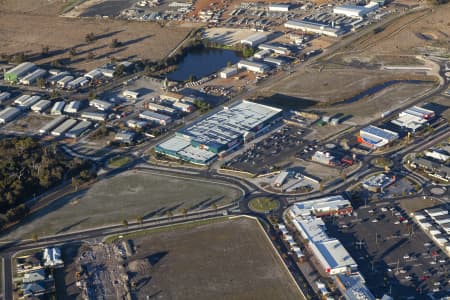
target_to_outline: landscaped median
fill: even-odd
[[[268,213],[270,212],[278,209],[280,205],[280,201],[271,198],[265,197],[259,197],[253,199],[249,201],[248,205],[251,210],[255,212],[262,213]]]
[[[124,166],[130,162],[131,162],[131,157],[127,156],[117,156],[108,160],[107,165],[110,168],[119,168]]]

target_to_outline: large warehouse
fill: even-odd
[[[30,62],[24,62],[13,68],[5,72],[4,77],[5,81],[15,82],[24,77],[28,74],[32,72],[37,68],[36,65]]]
[[[318,23],[306,21],[294,20],[288,20],[284,25],[284,27],[289,29],[300,30],[309,33],[314,33],[324,35],[326,36],[337,37],[343,34],[343,31],[340,29]]]
[[[323,271],[331,275],[346,273],[354,273],[357,269],[357,264],[344,247],[339,240],[328,236],[325,223],[318,215],[333,214],[343,212],[348,213],[352,211],[350,202],[341,196],[332,196],[304,202],[295,203],[289,210],[289,215],[295,228],[299,233],[303,239],[308,241],[308,246],[316,259],[323,269]]]
[[[365,145],[375,149],[382,147],[399,138],[398,133],[371,125],[370,125],[360,130],[360,134],[358,138],[358,142]]]
[[[238,104],[231,107],[226,107],[218,112],[207,116],[199,121],[177,132],[175,137],[157,146],[156,151],[162,153],[188,161],[199,164],[207,164],[216,158],[218,154],[226,151],[232,149],[248,139],[252,138],[278,120],[281,115],[282,110],[248,101],[243,101]],[[212,154],[211,155],[204,152],[205,151]],[[189,156],[191,152],[193,156]]]

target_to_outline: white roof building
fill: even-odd
[[[64,263],[61,257],[61,252],[60,248],[54,247],[44,248],[44,253],[43,257],[44,259],[44,265],[47,266],[54,266],[63,265]]]

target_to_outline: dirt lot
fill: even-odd
[[[20,237],[29,238],[32,233],[37,233],[41,236],[78,230],[114,223],[119,223],[124,219],[134,221],[139,216],[146,218],[165,216],[169,210],[174,214],[179,214],[184,207],[191,211],[210,208],[214,203],[219,206],[237,199],[240,195],[239,191],[227,186],[178,176],[165,176],[161,174],[134,173],[129,172],[101,181],[88,190],[78,192],[60,199],[24,220],[21,226],[14,231],[8,233],[2,237],[7,239]]]
[[[396,64],[396,60],[392,57],[400,57],[400,65],[404,56],[435,52],[449,52],[449,43],[450,27],[448,23],[448,17],[450,13],[450,4],[440,6],[436,9],[430,9],[414,12],[396,20],[390,24],[382,31],[376,34],[372,33],[363,37],[351,44],[338,55],[333,57],[333,61],[344,61],[357,60],[367,62],[375,61],[379,62],[382,61],[384,56],[388,59],[387,63],[391,63]],[[411,64],[415,64],[413,60]]]
[[[344,114],[348,116],[347,122],[354,124],[366,124],[372,121],[372,120],[380,118],[382,113],[389,110],[393,110],[404,105],[413,99],[412,98],[419,95],[432,88],[434,84],[428,83],[418,84],[400,83],[386,88],[379,92],[369,97],[364,98],[351,104],[344,104],[320,108],[320,111],[328,115],[333,115],[339,113]]]
[[[180,226],[175,230],[159,230],[136,237],[130,237],[136,253],[127,259],[127,269],[130,280],[136,282],[137,286],[131,292],[136,299],[144,299],[147,294],[159,299],[287,299],[303,299],[293,282],[262,231],[255,221],[245,218],[227,219],[209,224],[200,224],[196,226]],[[76,267],[72,264],[66,267],[66,286],[70,287],[69,293],[76,289],[73,285],[73,271]],[[70,251],[66,249],[65,253],[72,255],[74,251]],[[72,294],[68,299],[74,299],[77,294]]]
[[[192,28],[186,27],[169,26],[163,28],[154,23],[131,22],[112,20],[69,18],[57,17],[63,6],[60,1],[26,0],[22,1],[10,1],[0,2],[0,38],[2,42],[1,54],[12,54],[24,52],[28,55],[30,60],[39,63],[46,63],[57,59],[74,68],[85,70],[98,66],[110,61],[111,57],[123,59],[134,59],[139,58],[157,60],[164,57],[184,39]],[[97,37],[95,41],[87,44],[84,37],[92,31]],[[117,48],[110,48],[112,39],[118,39],[123,45]],[[49,47],[49,54],[47,58],[40,55],[43,47]],[[71,58],[69,51],[75,46],[77,54]],[[95,59],[88,59],[88,56],[94,54]],[[21,11],[26,11],[25,16]]]
[[[324,68],[310,68],[302,69],[264,89],[262,93],[270,95],[276,93],[293,97],[318,101],[323,102],[334,102],[341,101],[354,96],[378,84],[392,80],[399,79],[400,76],[406,76],[378,70],[326,64]]]

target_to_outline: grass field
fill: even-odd
[[[117,168],[121,167],[125,165],[131,161],[131,158],[126,156],[123,157],[121,156],[117,157],[115,157],[110,159],[108,162],[108,167],[113,168]]]
[[[261,198],[256,198],[252,199],[249,203],[249,208],[254,211],[264,213],[269,212],[278,208],[280,204],[279,201],[270,198],[264,197],[259,197]]]
[[[90,189],[86,191],[81,191],[59,199],[44,209],[28,217],[18,228],[2,237],[2,239],[25,238],[30,238],[32,234],[36,233],[40,236],[74,231],[112,223],[120,224],[123,219],[134,221],[139,217],[147,218],[164,216],[170,211],[174,214],[180,213],[185,207],[189,211],[210,208],[213,204],[222,205],[234,201],[241,195],[239,191],[233,188],[212,182],[200,181],[179,176],[167,176],[160,174],[133,173],[127,172],[97,183]]]
[[[168,227],[165,231],[148,232],[144,235],[131,237],[136,253],[127,259],[130,280],[141,283],[135,291],[133,296],[137,299],[145,299],[145,295],[157,295],[158,299],[194,299],[199,300],[214,299],[218,300],[227,299],[247,300],[254,299],[303,299],[303,298],[266,236],[255,220],[242,217],[233,219],[221,218],[216,222],[202,223],[195,223],[191,226],[174,228]],[[66,268],[66,286],[72,286],[72,280],[74,266],[69,264]]]

